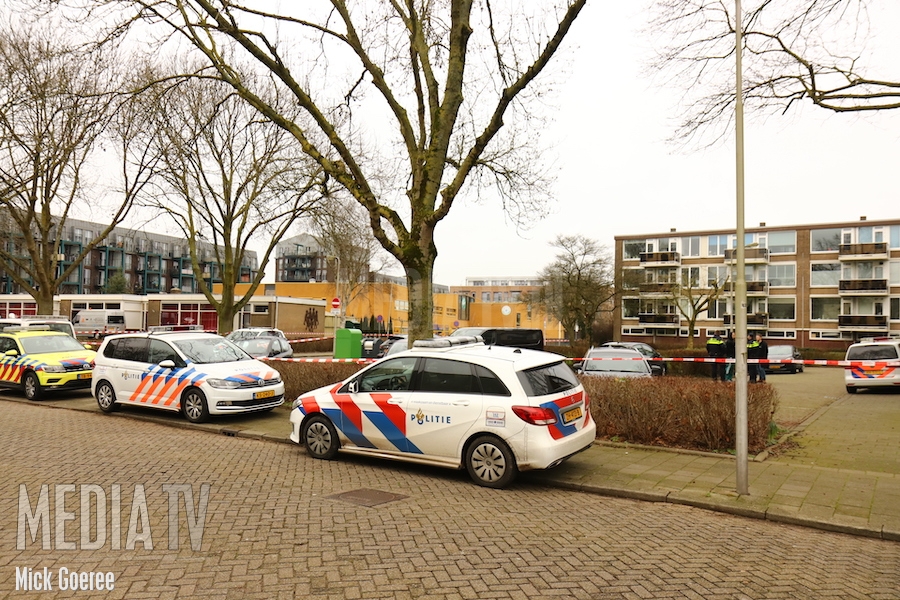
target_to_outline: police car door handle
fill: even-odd
[[[470,405],[468,400],[460,399],[461,400],[456,400],[451,403],[452,405],[457,406],[466,406]]]
[[[396,405],[402,404],[404,402],[404,398],[399,398],[393,397],[387,400],[388,405],[389,404]]]

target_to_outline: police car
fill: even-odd
[[[48,327],[28,326],[7,326],[0,329],[0,386],[22,389],[28,400],[40,400],[47,391],[70,389],[85,389],[90,387],[92,378],[92,362],[95,356],[95,351],[88,349],[71,336]]]
[[[187,420],[195,423],[204,422],[212,415],[218,415],[270,410],[284,402],[284,385],[278,372],[267,365],[254,359],[245,352],[219,335],[192,330],[180,330],[176,327],[160,327],[147,332],[109,336],[102,342],[95,359],[94,379],[91,388],[101,410],[109,413],[121,405],[137,405],[182,413]]]
[[[344,381],[303,394],[293,403],[291,440],[304,446],[313,458],[332,459],[341,451],[466,470],[476,484],[499,488],[512,482],[519,471],[554,467],[572,455],[590,447],[595,438],[596,426],[590,415],[587,396],[576,375],[560,355],[526,349],[484,345],[479,338],[459,337],[417,341],[411,350],[386,357]]]
[[[845,386],[848,393],[856,393],[859,389],[894,386],[900,386],[900,339],[881,338],[868,340],[853,344],[847,350],[845,360],[853,364],[845,368]]]

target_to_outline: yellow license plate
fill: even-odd
[[[582,409],[580,406],[572,409],[567,410],[562,413],[563,423],[568,424],[582,417]]]
[[[92,377],[92,373],[81,373],[77,375],[78,379],[91,379]]]
[[[272,390],[264,391],[254,393],[253,398],[256,399],[260,399],[265,398],[274,397],[276,391]]]

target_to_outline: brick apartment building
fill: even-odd
[[[761,333],[768,339],[798,346],[841,349],[854,341],[867,337],[900,336],[900,220],[870,221],[863,217],[856,222],[768,227],[762,222],[759,227],[745,229],[745,276],[747,283],[748,331]],[[736,234],[734,229],[686,232],[671,232],[620,236],[615,237],[615,267],[622,297],[614,313],[614,331],[624,340],[649,342],[664,347],[683,346],[689,334],[687,320],[678,309],[678,286],[693,281],[694,292],[717,297],[698,315],[693,336],[702,343],[715,332],[733,327]]]

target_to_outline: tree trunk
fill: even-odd
[[[37,308],[37,314],[42,315],[52,315],[54,312],[54,291],[51,286],[42,286],[34,293],[33,297],[36,302]]]
[[[431,256],[423,256],[414,265],[406,264],[405,267],[407,279],[409,300],[409,347],[412,347],[412,342],[421,339],[431,339],[433,335],[433,267],[436,256],[432,254]]]

